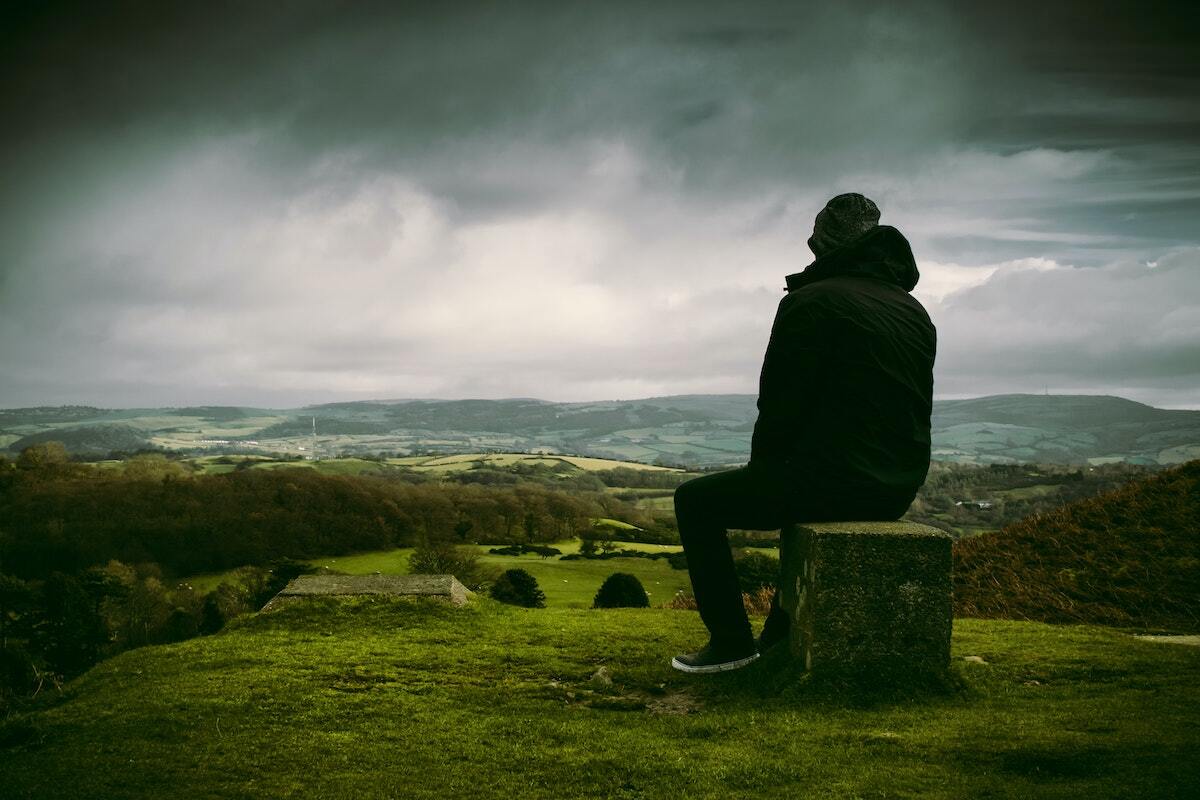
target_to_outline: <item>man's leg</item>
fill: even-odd
[[[728,528],[773,530],[788,522],[788,499],[773,482],[744,467],[736,470],[704,476],[684,483],[675,492],[676,515],[698,609],[716,647],[729,652],[754,652],[754,641],[746,614],[726,532]]]

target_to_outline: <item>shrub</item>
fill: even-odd
[[[595,596],[593,604],[593,608],[649,607],[648,597],[642,585],[636,576],[626,573],[613,573],[603,583]]]
[[[522,569],[516,568],[505,571],[492,586],[490,590],[491,597],[501,602],[514,605],[531,608],[540,608],[545,607],[545,595],[540,589],[534,576]]]
[[[465,587],[474,591],[482,588],[491,578],[493,574],[480,564],[477,556],[469,550],[445,543],[427,543],[415,549],[410,558],[410,574],[451,574],[460,581]]]
[[[741,591],[748,594],[754,594],[765,588],[773,588],[777,582],[780,569],[779,560],[762,553],[748,552],[735,559],[734,563],[738,578]]]
[[[775,590],[770,587],[764,587],[753,593],[742,593],[743,604],[748,616],[767,616],[771,611]],[[672,599],[665,603],[662,607],[677,610],[698,610],[695,598],[691,593],[680,589]]]
[[[489,549],[489,554],[495,555],[518,556],[529,553],[538,555],[544,558],[562,554],[562,551],[554,547],[539,545],[519,544],[493,548]]]
[[[743,594],[743,603],[748,615],[753,616],[766,616],[770,614],[776,591],[774,587],[764,586],[753,592]]]
[[[205,635],[215,633],[223,628],[227,620],[225,613],[222,609],[216,591],[207,595],[202,608],[200,620],[198,624],[198,634]]]
[[[677,591],[670,601],[664,604],[664,608],[679,610],[689,610],[693,611],[697,610],[697,606],[694,595],[682,589]]]
[[[0,650],[0,700],[11,695],[21,696],[29,693],[35,688],[37,673],[33,659],[27,651],[20,647],[10,646]]]

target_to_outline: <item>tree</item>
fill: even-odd
[[[581,541],[578,553],[585,557],[591,557],[597,554],[597,549],[596,541],[594,537],[586,534],[581,534],[580,539]]]
[[[24,621],[32,605],[33,597],[33,592],[29,584],[13,576],[0,573],[0,650],[6,649],[8,645],[8,638],[13,632],[14,626],[19,625]]]
[[[64,443],[57,441],[48,441],[28,446],[21,451],[17,460],[17,467],[22,470],[38,472],[47,472],[58,471],[70,463],[70,457]]]
[[[121,591],[115,592],[102,602],[104,616],[115,639],[125,648],[137,647],[156,641],[164,627],[172,611],[172,605],[161,579],[161,571],[155,564],[142,564],[132,567],[115,560],[110,562],[102,569],[123,587]]]
[[[126,479],[132,480],[161,481],[169,478],[176,479],[188,476],[188,470],[180,463],[168,460],[165,455],[158,453],[148,453],[135,456],[124,462],[123,474]]]
[[[764,588],[775,587],[779,577],[780,565],[777,559],[763,553],[751,551],[743,554],[734,560],[734,564],[740,586],[742,592],[752,594]]]
[[[611,575],[604,581],[594,598],[593,608],[649,607],[649,601],[648,596],[638,578],[631,574],[618,572]]]
[[[535,608],[545,607],[545,595],[540,589],[534,576],[522,569],[516,568],[505,571],[495,582],[492,586],[490,592],[491,597],[501,602],[524,607]]]
[[[78,474],[82,468],[78,465],[72,464],[67,450],[63,443],[56,441],[48,441],[31,445],[23,449],[17,458],[16,465],[17,469],[26,476],[26,480],[57,480]]]
[[[95,613],[92,600],[79,579],[56,571],[48,577],[42,586],[41,610],[43,616],[34,632],[47,661],[54,671],[67,676],[72,676],[81,672],[97,660],[100,648],[107,640],[107,631],[101,617]]]
[[[446,543],[426,543],[415,549],[410,558],[409,565],[410,573],[417,574],[454,575],[467,589],[478,590],[492,577],[487,570],[481,566],[475,553],[463,548]]]

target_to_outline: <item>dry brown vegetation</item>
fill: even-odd
[[[1192,631],[1200,630],[1200,463],[1199,459],[1095,497],[1074,502],[1049,512],[1034,515],[994,533],[956,541],[954,553],[955,612],[959,616],[1034,620],[1065,623],[1085,623]]]

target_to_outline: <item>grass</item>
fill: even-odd
[[[1030,486],[1017,487],[1010,489],[995,490],[989,493],[988,497],[1002,498],[1012,500],[1027,500],[1056,494],[1062,488],[1061,484],[1038,484]]]
[[[589,471],[608,470],[620,468],[650,471],[668,471],[679,472],[680,470],[635,462],[586,457],[543,454],[504,453],[477,453],[434,456],[412,456],[387,459],[388,464],[406,467],[415,471],[447,473],[468,470],[481,463],[493,468],[506,468],[516,465],[553,467],[565,464],[576,470]]]
[[[635,525],[623,521],[610,518],[598,518],[593,521],[593,525],[603,528],[608,528],[627,531],[632,530],[642,530]]]
[[[514,609],[481,598],[461,610],[429,600],[316,598],[274,613],[244,618],[216,636],[131,651],[99,665],[32,713],[0,725],[0,764],[5,798],[154,797],[170,794],[192,798],[591,798],[921,797],[1068,798],[1193,797],[1200,789],[1196,752],[1200,739],[1195,710],[1200,699],[1200,648],[1144,643],[1110,629],[962,619],[956,623],[951,680],[945,692],[865,692],[802,678],[778,651],[741,672],[701,679],[671,671],[668,657],[703,640],[696,613],[655,609],[608,611]],[[611,673],[612,687],[596,686],[589,679],[601,665]]]
[[[550,607],[589,608],[596,592],[604,579],[614,572],[626,572],[636,575],[649,594],[652,606],[668,602],[680,590],[690,591],[690,582],[687,571],[672,569],[665,559],[620,558],[616,559],[560,561],[557,557],[545,558],[536,555],[506,556],[488,554],[489,545],[469,545],[479,556],[481,563],[502,570],[519,567],[529,572],[537,579]],[[313,559],[307,563],[346,574],[408,574],[412,547],[391,550]],[[231,572],[191,576],[183,580],[202,592],[210,591],[224,580],[231,580]],[[619,547],[650,552],[676,552],[680,547],[634,543],[619,543]],[[578,551],[579,539],[552,544],[566,554]]]
[[[265,457],[253,455],[237,456],[200,456],[189,460],[204,474],[214,474],[232,471],[236,464],[216,463],[224,457],[258,462],[252,468],[259,469],[304,468],[332,475],[354,475],[404,470],[440,474],[448,474],[471,469],[481,463],[489,467],[503,469],[517,465],[554,467],[567,465],[571,472],[607,470],[619,468],[653,471],[681,471],[668,468],[632,462],[586,457],[508,453],[481,453],[434,456],[417,456],[392,458],[381,461],[351,457],[324,458],[317,461],[275,461]]]

